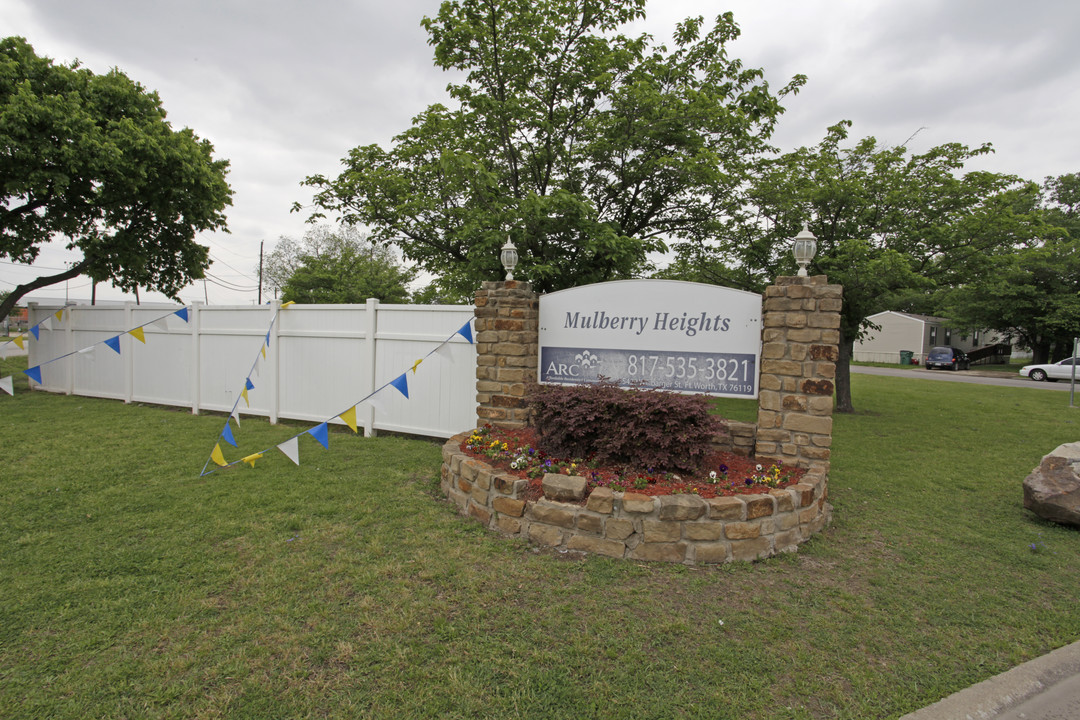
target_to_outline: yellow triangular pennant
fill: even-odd
[[[248,407],[250,407],[250,404],[248,396],[248,391],[246,387],[242,390],[241,395],[245,402]]]
[[[138,327],[129,331],[129,334],[142,343],[145,344],[146,341],[144,331],[142,327]]]
[[[57,321],[62,321],[63,309],[61,309],[55,312],[54,315],[56,317]]]
[[[254,468],[256,460],[263,457],[263,453],[256,453],[243,458],[242,461],[247,464]]]
[[[266,347],[264,344],[261,348],[261,350],[262,356],[265,361],[266,358]]]
[[[338,416],[341,419],[351,428],[354,433],[358,432],[356,417],[356,406],[354,406]]]
[[[281,304],[281,308],[284,309],[289,307],[295,304],[295,301],[288,301]]]
[[[17,335],[14,339],[15,344],[21,349],[25,349],[24,343],[26,336],[24,335]]]
[[[423,359],[417,359],[412,366],[412,372],[415,374],[418,366],[423,362]]]
[[[211,460],[218,465],[223,467],[228,464],[225,459],[221,450],[220,444],[215,444],[215,447],[211,455]]]

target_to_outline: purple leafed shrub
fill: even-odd
[[[726,431],[726,423],[720,418],[709,414],[707,398],[649,389],[623,390],[610,381],[603,379],[595,384],[573,386],[531,385],[529,389],[529,407],[540,447],[552,456],[594,459],[603,464],[627,464],[637,468],[690,473],[699,473],[709,453],[711,439]]]

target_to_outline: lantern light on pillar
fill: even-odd
[[[506,272],[506,280],[510,281],[514,280],[513,271],[518,262],[518,254],[516,248],[508,236],[505,244],[501,249],[500,258],[503,266]]]
[[[806,223],[804,223],[803,228],[794,239],[793,248],[792,252],[799,268],[797,275],[800,277],[808,277],[807,267],[816,253],[817,248],[816,237],[809,231]]]

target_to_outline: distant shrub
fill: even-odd
[[[541,448],[549,454],[561,457],[593,458],[603,464],[621,463],[639,468],[694,473],[700,472],[709,453],[711,439],[726,431],[726,423],[720,418],[710,415],[706,397],[648,389],[623,390],[607,379],[590,385],[565,386],[533,384],[529,389],[529,408]]]

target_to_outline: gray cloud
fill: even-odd
[[[237,196],[228,217],[232,233],[202,237],[217,258],[251,276],[256,265],[259,241],[303,233],[305,217],[288,211],[293,201],[308,202],[312,193],[298,184],[309,173],[337,174],[341,157],[358,144],[386,144],[429,104],[446,101],[445,87],[451,77],[434,67],[420,18],[437,14],[439,0],[403,0],[396,2],[190,0],[176,4],[138,0],[7,0],[0,8],[0,28],[27,37],[38,52],[65,61],[78,57],[97,73],[114,66],[159,93],[174,125],[191,127],[233,163],[230,179]],[[648,21],[632,27],[666,40],[678,19],[732,9],[744,32],[730,50],[750,66],[763,67],[774,88],[800,72],[810,77],[801,94],[790,99],[774,140],[784,150],[819,141],[828,125],[851,118],[854,138],[872,135],[886,143],[901,143],[925,126],[911,145],[917,151],[944,142],[993,143],[998,153],[979,162],[981,168],[1015,173],[1034,179],[1080,170],[1080,158],[1073,128],[1080,103],[1080,50],[1074,40],[1080,32],[1080,4],[1038,1],[1022,4],[1004,0],[733,0],[719,5],[709,0],[651,0]],[[0,289],[28,279],[32,273],[0,264]],[[211,302],[252,302],[255,297],[208,287]],[[61,266],[71,255],[51,246],[40,264]],[[216,264],[213,273],[246,285],[252,280]],[[203,299],[202,286],[183,292],[184,299]]]

